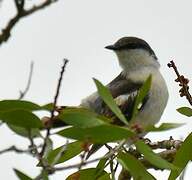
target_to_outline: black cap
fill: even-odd
[[[156,57],[154,52],[147,42],[142,39],[135,37],[124,37],[120,39],[113,45],[110,45],[105,47],[106,49],[118,51],[118,50],[129,49],[143,49],[147,50],[150,54],[154,55],[154,57]]]

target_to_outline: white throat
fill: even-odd
[[[149,52],[145,50],[141,49],[132,49],[128,50],[116,51],[117,56],[119,61],[120,66],[122,67],[124,71],[128,72],[133,71],[137,71],[142,68],[142,69],[146,67],[151,67],[157,69],[159,69],[160,65],[153,55],[149,54]]]

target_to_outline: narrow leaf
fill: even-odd
[[[147,171],[141,162],[139,161],[133,156],[128,153],[124,154],[126,153],[119,153],[118,157],[118,161],[126,170],[130,172],[130,173],[133,177],[134,179],[145,180],[155,180],[155,178],[148,172]]]
[[[105,165],[108,160],[107,158],[104,158],[100,159],[99,163],[97,165],[96,170],[96,174],[99,176],[103,171],[105,167]]]
[[[180,107],[182,108],[178,108],[177,111],[182,114],[186,116],[191,117],[192,115],[192,109],[188,107]]]
[[[0,101],[0,111],[4,111],[19,110],[24,110],[31,111],[40,110],[41,108],[40,106],[32,102],[21,100],[4,100]]]
[[[34,114],[28,111],[24,110],[14,110],[12,111],[8,111],[0,112],[0,119],[8,124],[9,124],[21,127],[27,128],[31,129],[29,128],[41,128],[42,126],[42,124],[39,118]]]
[[[67,147],[63,147],[66,145],[57,148],[51,151],[48,155],[47,159],[50,165],[51,164],[55,161],[55,159],[57,156],[61,151],[63,149],[62,153],[61,153],[60,157],[57,162],[53,163],[56,164],[58,164],[66,161],[74,157],[79,154],[83,151],[83,142],[79,141],[75,141],[75,142],[70,143],[65,146]]]
[[[101,82],[96,79],[94,79],[94,81],[97,87],[99,95],[100,95],[103,100],[113,112],[124,124],[128,125],[128,121],[127,120],[115,102],[110,92]]]
[[[60,114],[58,118],[62,120],[66,123],[70,125],[77,126],[75,127],[80,127],[82,128],[95,126],[104,124],[105,122],[103,120],[99,119],[97,114],[89,110],[81,108],[69,108],[64,110],[60,113]]]
[[[22,127],[11,125],[12,124],[7,124],[10,129],[17,134],[24,137],[29,138],[29,134],[30,136],[30,137],[34,138],[36,137],[40,137],[40,135],[41,137],[40,130],[36,128],[30,129],[31,130]]]
[[[144,99],[148,93],[150,89],[151,86],[152,76],[150,75],[145,82],[141,88],[140,88],[135,101],[133,110],[132,117],[133,118],[137,115],[138,111],[138,107],[140,103],[142,103]]]
[[[191,149],[192,151],[192,134],[191,132],[182,144],[180,148],[178,150],[175,156],[173,163],[173,164],[181,169],[177,170],[172,170],[169,177],[169,180],[174,180],[179,176],[182,171],[186,166],[189,161],[192,160]]]
[[[183,123],[163,123],[158,127],[152,126],[148,126],[145,130],[145,131],[150,132],[156,132],[169,130],[177,128],[182,126],[186,124]]]
[[[140,140],[135,143],[137,149],[140,153],[144,155],[144,158],[150,162],[152,164],[159,168],[164,169],[174,169],[174,170],[178,169],[178,168],[164,159],[159,156],[159,155],[154,153],[150,147],[143,142],[143,141]]]
[[[83,128],[73,127],[62,130],[56,133],[62,136],[67,137],[72,139],[81,140],[86,140],[90,142],[97,143],[103,143],[112,142],[124,139],[126,139],[133,136],[135,134],[127,128],[119,127],[114,125],[110,125],[106,124],[107,125],[102,125],[89,128]]]
[[[50,103],[46,104],[40,107],[43,109],[48,111],[52,111],[53,107],[53,103]]]
[[[44,153],[44,157],[45,159],[48,155],[53,149],[53,140],[52,142],[51,138],[47,138],[46,141],[46,145]]]
[[[20,180],[34,180],[22,172],[16,169],[14,169],[14,171],[17,176]]]

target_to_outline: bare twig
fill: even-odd
[[[17,148],[17,147],[13,145],[13,146],[10,147],[0,151],[0,155],[1,154],[9,152],[14,152],[20,154],[25,153],[30,154],[32,154],[30,153],[34,151],[34,147],[31,146],[27,149],[23,149]],[[42,147],[42,145],[41,145],[36,148],[38,148]]]
[[[179,82],[179,86],[181,86],[181,89],[179,91],[181,97],[185,96],[188,101],[190,104],[191,106],[192,104],[192,97],[190,93],[189,92],[189,85],[188,87],[189,80],[179,73],[177,68],[174,62],[172,61],[171,60],[169,64],[168,62],[168,67],[171,68],[171,66],[174,70],[177,76],[177,79],[174,81]]]
[[[119,165],[119,162],[117,162],[115,166],[114,170],[115,174]]]
[[[25,91],[20,91],[19,101],[20,100],[24,98],[24,97],[27,93],[30,87],[33,73],[34,62],[32,61],[30,65],[30,70],[28,79],[27,84],[24,90]]]
[[[17,9],[17,14],[11,19],[10,20],[4,29],[3,29],[1,34],[0,35],[0,45],[5,42],[9,39],[11,35],[11,31],[13,28],[22,18],[32,14],[33,13],[38,11],[49,6],[50,5],[58,1],[59,0],[46,0],[42,3],[40,5],[34,6],[32,8],[25,10],[27,9],[24,9],[25,0],[15,0],[15,4]]]
[[[1,154],[9,152],[23,153],[29,153],[30,151],[30,149],[24,150],[20,149],[15,146],[12,146],[10,147],[0,151],[0,155]]]
[[[66,145],[63,145],[63,146],[56,156],[51,164],[51,166],[55,165],[59,160],[63,154],[64,152],[65,150],[66,152],[67,147],[69,142],[68,141],[64,144]]]
[[[110,162],[109,160],[110,166],[111,176],[112,180],[115,180],[115,176],[114,165],[113,158],[110,158]]]
[[[64,59],[64,61],[63,65],[61,69],[60,75],[57,86],[56,93],[54,99],[53,108],[51,112],[51,116],[49,121],[47,125],[47,130],[46,137],[44,139],[44,144],[41,152],[40,153],[41,156],[43,156],[47,143],[47,141],[49,137],[50,133],[50,129],[53,123],[54,119],[54,114],[57,107],[57,102],[60,90],[62,80],[66,65],[67,65],[68,61],[67,59]]]
[[[31,137],[31,132],[29,129],[29,136],[30,146],[28,147],[32,148],[31,154],[33,154],[35,156],[41,161],[41,157],[40,157],[38,149],[35,143],[34,142],[32,135]]]
[[[59,94],[62,81],[63,76],[66,66],[68,62],[67,58],[66,60],[65,58],[64,61],[63,65],[61,69],[60,76],[57,86],[56,93],[54,99],[53,108],[51,112],[51,120],[53,120],[55,109],[56,111],[57,106],[57,102]]]
[[[78,169],[81,170],[85,162],[86,153],[88,152],[84,151],[80,156],[80,160],[81,158],[80,163]]]

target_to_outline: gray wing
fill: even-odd
[[[140,82],[134,82],[124,76],[123,73],[120,73],[115,79],[110,82],[107,86],[109,89],[113,97],[116,101],[118,105],[123,111],[123,113],[130,113],[133,106],[134,100],[137,93],[137,92],[142,85],[142,83]],[[100,114],[106,114],[106,113],[108,110],[107,106],[105,104],[96,91],[95,93],[89,96],[85,99],[82,101],[81,106],[91,109]]]

